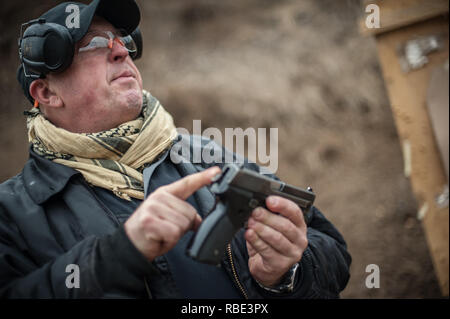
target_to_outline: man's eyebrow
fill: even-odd
[[[77,44],[80,45],[82,43],[86,43],[92,37],[96,35],[100,35],[104,33],[106,31],[95,29],[89,29],[83,37],[79,40]]]
[[[95,33],[99,31],[95,30],[88,30],[84,36],[87,36]]]
[[[106,32],[110,32],[115,35],[119,35],[122,33],[118,30],[112,30],[94,29],[90,29],[86,32],[85,36],[92,35],[101,34],[105,34]]]
[[[86,37],[93,35],[95,35],[100,34],[106,32],[102,30],[92,29],[91,29],[87,31],[83,38]]]
[[[91,37],[89,36],[96,35],[94,34],[99,33],[99,31],[95,30],[88,30],[85,34],[79,41],[79,43],[84,42],[88,39]]]

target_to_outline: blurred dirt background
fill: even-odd
[[[287,182],[303,187],[311,185],[317,194],[316,204],[344,235],[353,258],[350,282],[342,294],[342,298],[432,298],[441,296],[421,225],[416,216],[418,210],[408,180],[404,177],[402,153],[380,70],[373,39],[362,37],[357,30],[357,20],[366,13],[359,0],[253,0],[226,1],[205,0],[139,0],[142,16],[141,28],[144,38],[144,56],[137,64],[143,76],[145,87],[173,114],[177,127],[187,128],[191,133],[193,119],[202,120],[202,129],[217,127],[224,133],[224,128],[279,128],[279,168],[276,174]],[[27,158],[27,141],[23,111],[30,107],[15,79],[17,64],[17,40],[21,23],[36,17],[60,1],[4,0],[0,8],[0,54],[2,67],[0,73],[0,183],[19,172]],[[380,289],[369,289],[365,287],[366,267],[369,263],[380,266]]]

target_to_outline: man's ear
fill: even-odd
[[[36,79],[30,84],[29,91],[31,96],[40,104],[52,107],[58,108],[63,106],[63,101],[54,91],[49,88],[48,82],[43,79]]]

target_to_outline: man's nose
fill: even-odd
[[[127,50],[123,44],[118,41],[112,41],[112,45],[111,50],[109,57],[111,62],[116,62],[124,60],[129,54],[128,50]]]

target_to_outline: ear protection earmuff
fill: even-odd
[[[21,34],[18,42],[19,48],[19,57],[24,69],[24,73],[26,77],[38,78],[43,77],[49,73],[58,73],[67,69],[71,64],[74,56],[75,44],[68,29],[61,25],[54,23],[48,23],[44,18],[39,18],[22,24],[21,29]],[[129,55],[134,60],[140,58],[142,54],[142,36],[138,27],[131,35],[137,46],[138,51]],[[26,27],[25,33],[22,31]]]
[[[33,77],[37,78],[52,72],[60,72],[64,70],[71,64],[74,53],[74,45],[71,34],[65,27],[55,23],[46,23],[45,19],[36,19],[23,24],[21,28],[21,36],[19,39],[19,56],[20,60],[23,65],[26,77]],[[23,34],[23,28],[27,26],[28,27]]]

